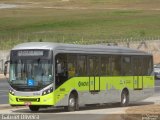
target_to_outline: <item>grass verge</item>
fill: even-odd
[[[7,49],[11,48],[14,45],[22,42],[35,41],[43,41],[66,42],[74,42],[78,41],[88,42],[98,40],[111,42],[116,39],[121,39],[133,38],[133,40],[140,40],[145,37],[160,36],[160,15],[159,8],[160,2],[157,0],[140,0],[106,0],[69,0],[70,1],[56,0],[53,1],[49,0],[44,1],[40,0],[2,0],[1,3],[6,3],[22,5],[24,6],[22,8],[6,9],[1,9],[0,12],[0,48]]]

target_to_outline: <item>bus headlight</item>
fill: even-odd
[[[9,93],[13,95],[15,94],[14,90],[13,89],[9,89]]]
[[[47,89],[42,92],[42,95],[46,95],[52,92],[53,92],[53,87],[51,87]]]

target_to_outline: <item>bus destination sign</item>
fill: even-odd
[[[43,52],[45,51],[35,51],[31,50],[29,51],[25,50],[23,51],[18,51],[18,56],[43,56],[45,54]]]

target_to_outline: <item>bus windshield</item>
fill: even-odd
[[[22,86],[35,87],[39,87],[43,88],[43,87],[48,85],[52,83],[53,81],[51,62],[52,61],[44,59],[37,58],[39,59],[29,59],[31,60],[23,59],[16,59],[12,61],[11,60],[10,67],[10,76],[9,83],[13,86]]]

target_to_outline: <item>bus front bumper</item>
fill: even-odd
[[[9,93],[9,104],[14,106],[14,105],[18,106],[19,104],[19,106],[26,105],[26,106],[33,105],[39,105],[46,106],[44,105],[49,106],[53,106],[55,103],[53,93],[48,94],[43,96],[15,96]]]

